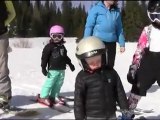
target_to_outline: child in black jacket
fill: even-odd
[[[78,74],[76,78],[75,89],[74,95],[75,95],[74,107],[74,111],[75,117],[78,120],[91,119],[108,119],[116,119],[116,101],[120,107],[122,111],[122,115],[123,119],[130,119],[134,115],[129,111],[129,108],[125,92],[119,76],[115,70],[114,69],[110,69],[106,67],[107,59],[107,54],[105,46],[103,42],[97,38],[92,36],[93,37],[88,37],[83,39],[78,43],[76,51],[76,55],[83,70],[81,70]]]
[[[46,77],[47,75],[47,79],[42,87],[41,94],[37,96],[39,97],[37,98],[38,102],[39,102],[50,107],[52,107],[52,105],[59,104],[64,104],[64,101],[60,100],[58,97],[59,93],[63,83],[65,74],[66,64],[68,64],[71,70],[74,71],[75,69],[74,65],[72,64],[70,59],[67,55],[67,51],[64,45],[64,31],[63,27],[58,25],[55,25],[51,27],[50,31],[50,35],[51,39],[49,43],[44,47],[42,54],[41,62],[42,72]],[[46,68],[47,66],[47,70]]]

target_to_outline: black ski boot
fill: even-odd
[[[8,102],[4,102],[2,103],[1,101],[0,105],[0,109],[7,113],[8,112],[9,112],[11,108],[10,107],[9,103]]]

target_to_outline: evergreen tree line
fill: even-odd
[[[29,1],[22,1],[18,0],[13,2],[16,12],[16,17],[9,27],[10,36],[13,37],[48,37],[49,35],[49,29],[52,25],[57,24],[64,26],[65,32],[65,36],[68,37],[76,37],[80,38],[83,37],[84,28],[86,20],[87,14],[86,10],[85,12],[85,7],[80,4],[77,8],[72,6],[72,2],[68,0],[64,0],[62,3],[61,8],[57,7],[55,1],[43,1],[43,3],[39,1],[34,1],[34,3],[28,0]],[[149,24],[149,21],[147,16],[146,3],[145,1],[141,1],[141,4],[137,1],[126,1],[124,6],[123,6],[121,11],[125,37],[127,41],[137,41],[138,38],[142,30],[145,25]]]
[[[83,32],[86,16],[86,14],[85,7],[80,4],[79,5],[78,7],[72,7],[72,2],[70,1],[65,1],[65,0],[62,2],[61,9],[60,8],[56,6],[56,2],[54,1],[36,1],[32,2],[28,0],[29,1],[22,1],[18,0],[20,1],[13,1],[14,6],[16,11],[16,17],[9,27],[10,31],[10,36],[13,37],[13,36],[20,37],[48,37],[49,35],[49,30],[52,25],[57,24],[64,26],[65,32],[65,36],[68,37],[82,37]]]
[[[150,23],[150,22],[147,15],[147,5],[145,0],[140,0],[142,1],[125,1],[125,4],[122,9],[122,19],[126,41],[131,41],[129,42],[137,41],[139,38],[142,31],[144,27]]]

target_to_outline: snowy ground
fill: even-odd
[[[10,47],[11,45],[13,51],[9,53],[9,59],[10,77],[12,81],[12,86],[13,94],[12,105],[18,106],[23,108],[27,108],[37,110],[40,114],[31,118],[33,119],[74,119],[73,109],[70,113],[63,113],[63,114],[54,110],[52,110],[44,106],[31,102],[30,99],[34,98],[35,95],[40,92],[42,86],[45,80],[45,78],[41,72],[40,61],[41,63],[41,56],[42,50],[44,46],[49,38],[29,38],[31,39],[25,38],[30,41],[31,41],[32,45],[32,48],[17,48],[13,47],[13,43],[14,43],[19,39],[17,38],[14,38],[10,39]],[[61,94],[73,97],[75,78],[80,69],[80,67],[75,56],[75,49],[76,47],[75,38],[66,38],[67,43],[65,45],[68,51],[68,55],[72,60],[73,64],[75,65],[76,69],[74,72],[71,72],[69,68],[67,66],[66,73],[66,74],[63,86],[61,90]],[[117,49],[117,53],[115,67],[121,78],[127,95],[130,90],[132,86],[127,82],[126,77],[126,73],[127,75],[128,68],[131,62],[132,56],[135,50],[136,44],[137,43],[126,43],[126,51],[123,55],[119,53],[119,48]],[[146,114],[142,114],[146,117],[152,119],[160,119],[160,100],[159,102],[160,96],[160,90],[157,84],[154,84],[151,89],[149,89],[147,96],[147,97],[142,98],[140,102],[139,103],[138,107],[142,108],[147,109],[153,108],[155,111],[154,113]],[[9,115],[2,115],[0,112],[0,118],[15,119],[19,119],[17,118],[24,119],[32,119],[30,118],[32,117],[24,117],[26,118]],[[118,112],[117,115],[119,114]]]

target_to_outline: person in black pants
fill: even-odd
[[[141,98],[141,96],[146,96],[148,88],[149,89],[156,81],[160,87],[160,61],[159,63],[160,57],[160,12],[160,0],[157,1],[149,1],[147,10],[148,16],[151,22],[151,24],[145,27],[144,28],[139,39],[136,51],[133,57],[132,65],[130,65],[129,71],[127,75],[128,82],[132,84],[131,94],[130,95],[128,99],[130,109],[134,110],[137,106],[137,105]]]

